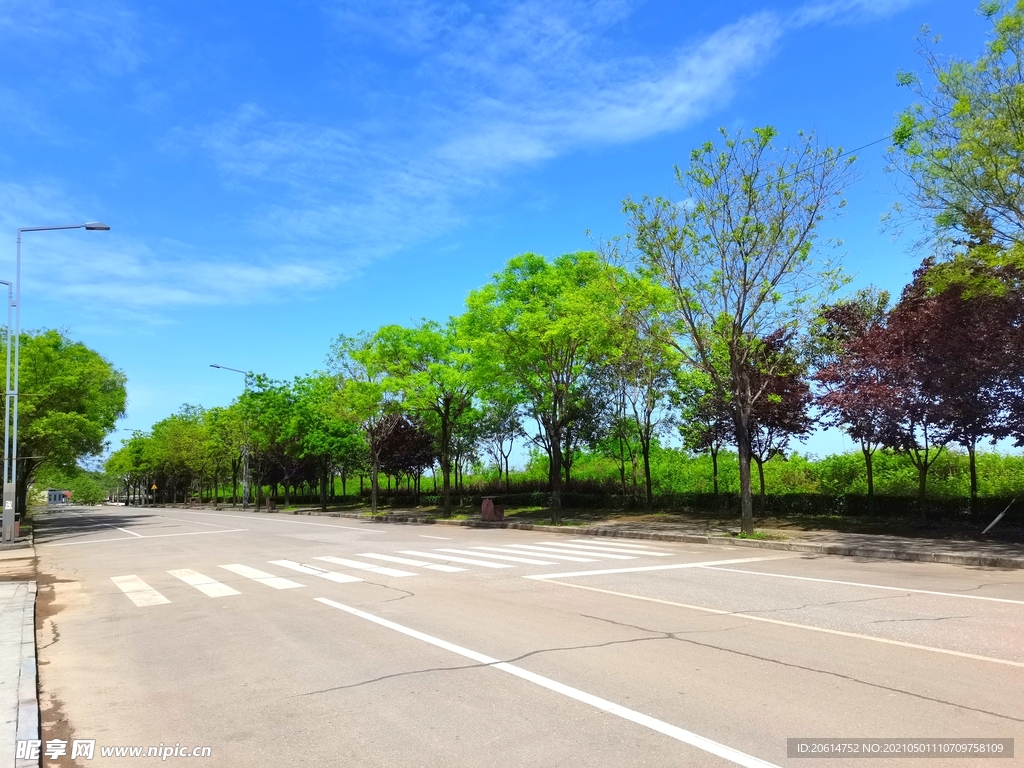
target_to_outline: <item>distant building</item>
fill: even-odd
[[[70,490],[51,489],[47,489],[47,505],[55,505],[68,504],[72,494]]]

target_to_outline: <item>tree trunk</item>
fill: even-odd
[[[759,497],[759,514],[763,517],[765,514],[766,499],[765,492],[765,486],[763,466],[763,460],[756,456],[752,457],[757,465],[759,474],[759,486],[760,490]]]
[[[642,440],[642,451],[644,464],[644,468],[646,488],[646,506],[649,512],[653,506],[653,491],[650,461],[650,439]]]
[[[284,508],[288,507],[289,503],[289,497],[290,483],[286,480],[282,483],[283,487],[283,497],[284,495],[283,504]]]
[[[440,461],[442,477],[442,516],[446,518],[450,517],[452,512],[451,493],[451,473],[452,469],[451,452],[451,427],[445,414],[442,412],[441,431]],[[435,491],[436,489],[436,476],[435,478]]]
[[[711,453],[713,468],[713,491],[716,504],[716,508],[718,506],[719,496],[719,479],[718,458],[719,448],[713,447],[711,449]]]
[[[561,434],[548,434],[551,447],[549,454],[551,462],[549,477],[551,485],[552,495],[551,502],[552,524],[558,526],[561,522],[562,482],[562,470],[561,466],[562,460],[560,445]]]
[[[970,482],[970,512],[972,516],[976,515],[978,510],[978,490],[976,460],[976,441],[972,439],[967,447],[969,458]]]
[[[918,499],[920,520],[923,522],[927,520],[926,499],[926,488],[928,464],[924,462],[918,463],[919,483],[919,490]]]
[[[371,466],[371,513],[376,515],[377,509],[379,474],[379,460],[377,456],[373,456]],[[362,485],[362,477],[361,482]]]
[[[320,501],[322,510],[326,512],[327,506],[327,486],[328,480],[327,476],[328,472],[326,467],[324,467],[321,476]]]
[[[868,498],[868,512],[869,516],[875,516],[875,505],[873,481],[873,450],[862,445],[862,450],[865,460],[867,480]]]
[[[740,496],[741,528],[743,533],[750,535],[754,533],[753,516],[753,506],[750,469],[751,453],[749,430],[749,416],[738,411],[735,416],[735,424],[739,463]]]

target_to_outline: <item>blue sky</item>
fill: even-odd
[[[970,1],[882,0],[683,2],[404,2],[357,0],[140,3],[6,0],[0,3],[0,229],[0,278],[12,276],[16,227],[101,219],[113,231],[27,234],[24,249],[24,328],[61,327],[100,351],[128,374],[130,404],[122,429],[146,428],[184,403],[224,405],[241,390],[241,377],[207,367],[214,362],[286,378],[322,367],[330,340],[338,334],[459,313],[466,295],[518,252],[559,254],[623,232],[622,197],[672,193],[672,168],[721,126],[735,129],[771,123],[785,135],[815,129],[827,142],[853,148],[886,136],[911,94],[895,85],[896,70],[921,68],[914,38],[924,22],[943,35],[943,54],[974,58],[989,29]],[[843,240],[844,264],[858,285],[873,283],[897,293],[920,259],[910,241],[880,229],[880,217],[897,198],[893,179],[884,173],[884,143],[861,152],[861,180],[849,190],[847,212],[827,233]],[[818,454],[844,449],[841,436],[818,435],[807,446]]]

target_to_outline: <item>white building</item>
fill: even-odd
[[[69,503],[71,496],[71,492],[67,490],[53,489],[47,489],[47,505],[57,505]]]

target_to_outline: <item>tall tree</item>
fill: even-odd
[[[670,292],[672,307],[665,325],[676,332],[664,338],[691,364],[707,373],[723,401],[730,402],[739,456],[742,531],[754,532],[750,468],[750,433],[753,408],[766,392],[751,380],[749,361],[762,345],[760,340],[779,330],[804,326],[811,306],[837,289],[839,271],[812,258],[820,222],[843,205],[840,197],[850,175],[853,158],[844,158],[840,149],[820,146],[813,134],[799,134],[793,145],[776,151],[773,127],[756,128],[751,136],[730,137],[724,130],[721,148],[709,141],[691,153],[689,168],[675,170],[685,205],[664,197],[624,201],[632,243],[638,250],[643,267]],[[726,368],[716,364],[716,349],[725,349]]]
[[[457,325],[453,320],[444,325],[425,320],[419,326],[410,329],[395,325],[382,327],[377,333],[375,341],[383,364],[393,380],[392,387],[401,391],[404,408],[419,415],[423,424],[434,426],[442,477],[443,516],[451,515],[451,481],[453,426],[470,407],[475,387],[471,369],[471,357],[464,348]]]
[[[373,337],[366,333],[353,337],[341,335],[332,344],[331,361],[340,377],[336,407],[339,416],[356,424],[363,433],[370,459],[371,511],[377,513],[380,464],[384,442],[400,422],[400,401],[398,395],[390,385],[386,361],[382,357]]]
[[[720,490],[718,457],[721,449],[735,439],[735,426],[729,403],[722,398],[718,389],[704,372],[698,369],[679,370],[672,396],[673,402],[678,411],[679,422],[678,429],[685,448],[698,453],[708,453],[712,460],[712,486],[717,505]]]
[[[560,523],[563,466],[566,431],[581,414],[578,402],[585,396],[588,377],[613,354],[613,328],[617,317],[613,291],[609,290],[613,272],[596,253],[581,252],[562,255],[551,262],[536,254],[517,255],[487,286],[470,294],[464,319],[471,348],[481,367],[481,376],[501,378],[516,388],[529,414],[540,427],[540,441],[549,456],[552,522]]]
[[[44,463],[57,467],[71,468],[83,457],[99,455],[105,447],[105,439],[114,429],[117,419],[124,415],[126,403],[125,375],[95,351],[58,330],[22,333],[19,371],[20,389],[25,394],[19,399],[18,436],[17,510],[23,514],[26,508],[27,492],[36,472]]]
[[[896,405],[897,390],[891,377],[892,369],[879,346],[888,312],[889,294],[866,288],[857,293],[854,297],[823,308],[812,327],[812,354],[817,370],[813,377],[820,389],[815,402],[822,412],[824,424],[844,430],[859,446],[865,462],[869,515],[875,513],[873,458],[878,446],[892,441],[893,425],[891,417]]]
[[[919,100],[902,113],[894,133],[894,145],[890,151],[891,167],[907,182],[904,190],[911,206],[897,211],[925,223],[932,232],[934,252],[956,254],[950,265],[937,273],[943,279],[966,280],[978,285],[978,278],[988,276],[973,271],[973,264],[1024,264],[1024,179],[1024,120],[1024,1],[982,3],[981,10],[993,23],[993,34],[981,56],[973,62],[939,56],[926,28],[921,50],[927,74],[900,72],[899,83],[909,88]]]
[[[758,467],[761,513],[765,513],[765,492],[764,463],[776,456],[783,456],[792,438],[805,438],[814,426],[808,410],[813,400],[806,376],[806,366],[790,343],[794,332],[785,330],[776,332],[764,340],[758,353],[751,362],[753,370],[750,375],[752,386],[764,392],[764,396],[755,402],[752,412],[750,435],[751,439],[751,455]]]

